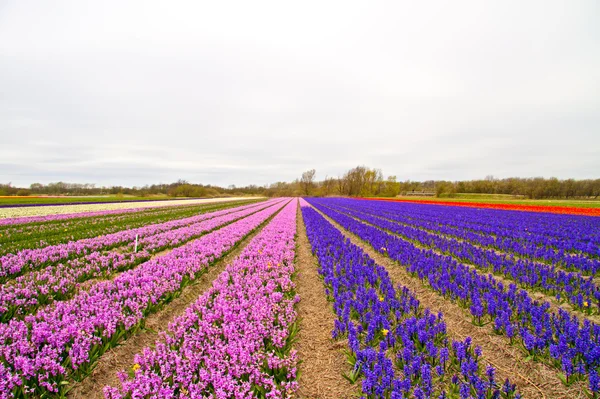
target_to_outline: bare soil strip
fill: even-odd
[[[345,229],[317,209],[315,209],[356,245],[360,247],[380,265],[386,268],[394,284],[400,284],[410,289],[423,306],[435,313],[442,312],[450,339],[461,340],[470,335],[474,344],[480,346],[483,352],[483,360],[496,368],[498,379],[504,381],[507,377],[516,385],[525,398],[568,398],[572,399],[587,398],[585,391],[586,382],[577,382],[568,387],[563,384],[557,376],[559,371],[538,361],[527,361],[522,350],[515,345],[511,345],[508,338],[495,334],[490,325],[480,327],[473,325],[471,317],[467,310],[438,294],[427,286],[425,282],[407,273],[403,266],[377,252],[367,243]]]
[[[296,397],[302,399],[330,399],[349,398],[359,395],[360,386],[351,384],[341,374],[352,371],[346,360],[343,350],[347,347],[347,340],[334,341],[331,337],[335,316],[331,304],[327,301],[322,280],[319,278],[317,262],[311,252],[301,211],[299,206],[297,220],[297,237],[296,270],[298,274],[294,280],[296,284],[296,290],[301,299],[297,306],[298,315],[300,320],[300,330],[297,343],[295,347],[302,362],[299,367],[299,390]]]
[[[279,211],[277,211],[263,223],[253,232],[240,241],[233,250],[214,264],[208,267],[206,272],[196,279],[195,283],[184,288],[179,296],[160,310],[146,318],[146,329],[139,332],[128,339],[121,345],[111,349],[101,356],[93,372],[80,383],[75,383],[73,388],[68,394],[68,398],[76,398],[97,399],[104,398],[103,389],[106,385],[120,386],[120,382],[117,376],[117,372],[131,367],[134,363],[134,356],[148,346],[153,346],[158,337],[159,331],[166,330],[169,324],[176,318],[184,313],[185,309],[197,300],[199,296],[209,289],[218,275],[224,271],[225,267],[239,255],[247,244],[266,226]],[[164,255],[172,250],[166,250],[159,254]]]

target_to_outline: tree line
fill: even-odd
[[[398,181],[395,175],[384,177],[381,169],[371,168],[364,166],[358,166],[337,177],[326,177],[318,182],[315,177],[317,173],[314,169],[304,172],[300,178],[290,184],[278,183],[270,187],[272,193],[281,192],[294,192],[301,195],[326,196],[333,195],[371,197],[395,197],[400,195],[423,194],[430,194],[439,197],[454,197],[457,193],[474,194],[486,194],[507,195],[531,199],[567,199],[571,198],[596,199],[600,197],[600,179],[584,179],[580,180],[536,177],[532,178],[523,178],[515,177],[499,179],[492,176],[487,176],[482,179],[459,181],[433,180],[421,181]]]
[[[127,195],[143,197],[161,195],[165,195],[173,197],[210,197],[227,196],[250,195],[263,195],[266,187],[251,185],[243,187],[238,187],[231,185],[226,188],[211,185],[193,184],[185,180],[180,180],[167,184],[157,184],[147,185],[139,187],[135,186],[131,187],[120,186],[98,187],[94,184],[84,183],[86,184],[59,182],[46,184],[36,183],[32,184],[27,188],[14,186],[10,183],[6,184],[0,184],[0,196],[56,195],[76,196],[109,195]]]
[[[113,186],[109,187],[97,187],[93,184],[80,184],[60,182],[46,184],[34,183],[27,188],[15,187],[10,184],[0,184],[0,195],[133,195],[137,196],[166,195],[174,197],[205,197],[251,195],[259,195],[271,197],[280,196],[348,196],[377,197],[395,197],[400,195],[427,194],[442,197],[452,197],[459,193],[474,194],[499,194],[534,199],[562,199],[577,198],[596,199],[600,197],[600,179],[587,179],[579,180],[536,177],[532,178],[521,178],[515,177],[499,179],[489,175],[483,179],[459,181],[431,180],[423,181],[399,181],[394,175],[385,177],[381,169],[364,166],[357,166],[336,177],[325,176],[322,180],[317,180],[317,173],[315,169],[307,170],[297,179],[291,182],[278,182],[264,186],[252,185],[241,187],[231,185],[226,188],[212,185],[194,184],[182,179],[169,184],[157,184],[134,187]]]

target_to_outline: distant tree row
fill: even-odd
[[[548,178],[537,177],[533,178],[512,178],[498,179],[488,175],[485,179],[462,181],[408,181],[398,182],[396,176],[385,177],[380,169],[374,169],[364,166],[358,166],[337,177],[326,177],[320,181],[315,181],[316,171],[313,169],[303,173],[301,179],[291,183],[278,183],[271,185],[267,191],[272,195],[280,195],[277,193],[294,193],[303,195],[328,196],[332,195],[374,197],[392,197],[414,193],[430,193],[439,197],[451,197],[458,193],[509,195],[533,199],[556,198],[592,198],[596,199],[600,197],[600,179],[588,179],[580,180],[570,179],[560,180],[554,177]]]
[[[140,187],[128,187],[120,186],[98,187],[94,184],[84,184],[60,182],[45,184],[36,183],[31,184],[29,188],[15,187],[11,183],[5,184],[0,184],[0,196],[15,195],[23,196],[32,195],[61,195],[74,196],[97,195],[128,195],[144,197],[155,195],[166,195],[174,197],[210,197],[240,195],[263,195],[266,188],[254,185],[250,185],[245,187],[238,187],[231,185],[227,188],[209,185],[195,184],[190,183],[184,180],[179,180],[173,183],[147,185]]]
[[[305,171],[300,178],[290,182],[278,182],[265,186],[252,185],[241,187],[231,185],[226,188],[211,185],[193,184],[183,179],[169,184],[156,184],[130,188],[121,186],[97,187],[93,184],[80,184],[60,182],[47,184],[34,183],[28,188],[15,187],[10,184],[0,184],[0,195],[133,195],[137,196],[166,195],[174,197],[209,197],[239,195],[290,196],[335,196],[394,197],[400,195],[426,193],[442,197],[451,197],[458,193],[485,194],[502,194],[534,199],[555,198],[600,198],[600,179],[587,179],[583,180],[548,178],[537,177],[533,178],[512,178],[498,179],[491,176],[479,180],[457,181],[397,181],[396,176],[384,176],[381,170],[364,166],[358,166],[337,177],[325,176],[324,180],[316,180],[317,173],[315,169]]]

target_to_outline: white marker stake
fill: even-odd
[[[138,241],[138,234],[136,234],[135,243],[135,248],[134,252],[137,253]]]

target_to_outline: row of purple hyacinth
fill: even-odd
[[[191,282],[211,264],[230,250],[245,236],[282,208],[285,204],[280,202],[178,248],[167,254],[144,263],[132,270],[124,272],[113,280],[97,282],[88,290],[81,291],[73,298],[40,311],[34,316],[28,316],[23,320],[12,320],[0,327],[0,398],[18,397],[22,398],[53,393],[61,395],[71,379],[80,379],[90,372],[102,353],[116,345],[125,337],[143,327],[146,315],[155,311],[178,295],[183,287]]]
[[[89,218],[85,217],[54,222],[12,225],[0,226],[0,256],[9,253],[14,253],[25,248],[41,248],[47,246],[116,232],[122,230],[130,229],[150,224],[160,223],[192,216],[203,213],[249,204],[249,201],[230,201],[232,202],[209,203],[202,205],[182,206],[153,208],[143,212],[110,215]]]
[[[463,207],[452,207],[432,205],[403,203],[389,203],[385,205],[379,201],[367,201],[361,205],[371,205],[384,211],[391,211],[397,215],[401,214],[416,222],[425,221],[436,224],[472,231],[499,241],[507,240],[513,243],[520,242],[537,246],[540,250],[539,256],[549,255],[551,250],[555,249],[560,253],[579,253],[594,257],[600,257],[600,227],[597,217],[555,214],[538,212],[522,212]]]
[[[141,240],[142,247],[146,244],[145,237],[153,236],[159,233],[179,229],[185,229],[190,226],[210,218],[231,213],[241,209],[250,209],[260,206],[264,206],[264,203],[246,205],[239,208],[227,209],[215,212],[197,215],[192,217],[151,225],[86,239],[35,249],[25,249],[13,254],[8,254],[0,257],[0,277],[7,278],[18,275],[24,271],[41,267],[64,260],[70,259],[97,251],[109,249],[126,243],[133,246],[137,235]]]
[[[171,324],[152,348],[148,347],[135,356],[135,364],[129,373],[120,373],[122,388],[105,387],[105,396],[109,399],[162,397],[167,398],[191,397],[244,398],[289,398],[297,388],[296,375],[297,356],[291,345],[294,337],[296,316],[294,305],[297,301],[292,280],[295,242],[297,201],[294,200],[285,207],[248,245],[214,282],[212,287]]]
[[[424,214],[416,215],[404,208],[402,204],[374,202],[369,202],[360,203],[357,208],[366,212],[373,212],[392,220],[427,231],[467,240],[479,246],[501,251],[529,259],[557,266],[569,270],[574,270],[594,275],[600,270],[600,242],[589,242],[584,246],[574,247],[578,238],[573,232],[570,240],[562,239],[554,240],[547,236],[530,232],[528,227],[525,231],[520,231],[516,226],[512,229],[508,230],[499,229],[496,225],[497,218],[488,217],[493,210],[487,210],[476,213],[479,217],[489,221],[487,225],[474,224],[469,220],[463,220],[448,212],[439,209],[431,210]],[[587,223],[591,224],[599,218],[587,217],[582,217],[593,220]],[[563,215],[563,219],[570,217]]]
[[[490,275],[485,276],[447,256],[439,255],[428,249],[422,249],[405,239],[385,232],[378,228],[358,221],[325,206],[332,201],[311,199],[311,203],[344,227],[368,243],[377,251],[384,254],[397,261],[410,273],[425,281],[436,291],[470,310],[475,324],[480,325],[492,323],[495,332],[507,336],[512,342],[516,340],[535,361],[540,359],[562,371],[567,384],[579,379],[588,378],[590,393],[596,397],[600,391],[600,327],[588,320],[582,321],[561,309],[556,313],[550,309],[550,303],[534,301],[525,290],[520,290],[513,284],[507,287]]]
[[[397,292],[385,268],[378,265],[358,247],[346,240],[340,232],[313,209],[304,203],[302,209],[308,236],[313,252],[319,260],[319,273],[323,276],[327,295],[332,298],[334,310],[338,316],[333,333],[334,338],[347,337],[351,353],[349,360],[353,365],[353,370],[347,378],[353,382],[362,376],[362,391],[366,398],[459,398],[519,398],[516,387],[507,380],[502,386],[496,381],[494,368],[488,367],[482,371],[480,347],[472,347],[470,338],[460,341],[449,342],[442,314],[435,315],[420,306],[418,301],[406,287],[399,286]]]
[[[378,213],[374,208],[364,212],[361,205],[345,200],[335,200],[327,203],[330,208],[386,230],[418,244],[450,256],[460,261],[471,265],[480,270],[493,273],[516,282],[522,287],[528,288],[550,295],[555,296],[562,302],[567,301],[576,308],[588,313],[600,313],[600,287],[590,278],[574,272],[566,272],[554,266],[532,261],[526,258],[516,258],[497,253],[494,249],[486,249],[472,243],[470,233],[464,232],[459,239],[440,235],[415,227],[398,222],[388,213]]]
[[[227,210],[231,213],[221,211],[207,214],[203,214],[205,220],[178,229],[147,236],[142,239],[139,244],[142,250],[138,252],[122,253],[116,250],[105,253],[95,251],[83,257],[72,259],[64,263],[30,272],[0,286],[0,322],[6,322],[15,317],[19,317],[36,311],[39,307],[47,304],[55,300],[66,300],[79,290],[79,283],[93,278],[104,277],[113,273],[129,269],[150,258],[152,254],[164,249],[178,246],[199,236],[233,221],[265,208],[276,202],[264,202],[260,206],[252,207],[245,206]]]

